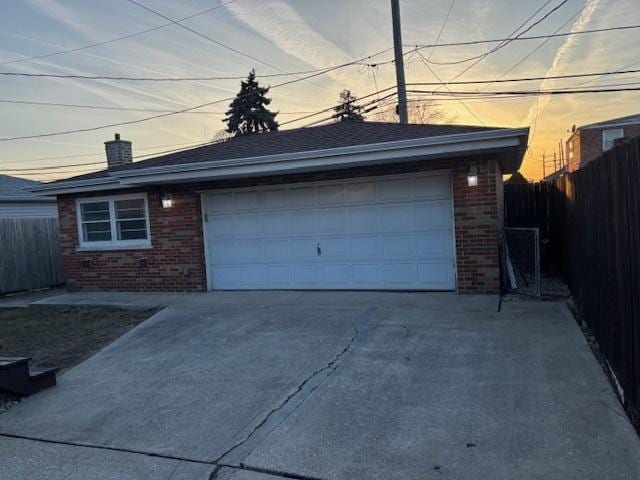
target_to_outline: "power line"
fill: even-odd
[[[436,78],[440,83],[440,84],[444,86],[447,91],[454,96],[465,109],[477,120],[484,126],[486,125],[480,117],[458,96],[453,93],[449,87],[448,84],[444,83],[434,70],[429,64],[424,56],[419,52],[417,53],[423,62],[425,66]]]
[[[434,45],[438,45],[441,36],[443,32],[447,22],[453,9],[455,4],[455,0],[452,0],[448,10],[445,16],[440,29],[438,33],[434,42]],[[433,48],[432,48],[429,53],[427,60],[430,60],[433,54],[435,49]]]
[[[445,95],[449,94],[454,95],[463,95],[474,96],[493,95],[499,96],[522,95],[534,96],[543,95],[556,95],[573,94],[596,93],[618,92],[627,91],[640,91],[640,87],[631,87],[627,88],[592,89],[567,90],[558,89],[556,90],[532,90],[510,91],[494,91],[490,92],[468,91],[454,91],[445,93],[436,91],[412,90],[409,92],[418,94],[441,95]]]
[[[490,55],[496,51],[511,43],[514,40],[502,42],[492,49],[478,57],[473,63],[469,65],[463,70],[448,80],[451,81],[459,78]],[[530,21],[552,1],[548,0],[523,22],[511,33],[507,36],[510,37],[516,35],[516,39],[520,37],[516,33],[522,28]]]
[[[183,113],[189,111],[196,110],[204,107],[229,101],[239,97],[235,96],[213,101],[167,113],[162,113],[134,120],[84,128],[80,129],[63,131],[23,136],[0,138],[0,142],[20,140],[66,135],[76,133],[83,133],[88,132],[125,125],[130,125],[145,122],[151,120],[170,116]],[[314,77],[328,73],[342,67],[337,65],[336,67],[303,77],[294,79],[272,86],[272,89],[303,81]]]
[[[597,33],[616,31],[620,31],[640,28],[640,25],[629,25],[625,26],[621,26],[596,29],[583,30],[575,32],[556,33],[554,34],[529,36],[523,36],[493,39],[444,43],[438,44],[405,44],[406,47],[415,47],[416,49],[437,48],[461,46],[467,46],[491,43],[507,42],[543,39],[550,38],[555,38],[578,35]],[[406,52],[411,54],[411,51]]]
[[[0,65],[4,65],[9,64],[25,62],[51,57],[64,54],[72,53],[100,46],[109,44],[141,35],[173,25],[174,25],[174,22],[170,22],[155,27],[129,34],[109,40],[95,43],[83,46],[35,56],[19,59],[1,62]],[[177,20],[179,22],[185,21],[205,14],[223,7],[229,4],[233,3],[238,0],[231,0],[214,7],[207,9]]]
[[[631,70],[623,70],[600,72],[594,72],[575,74],[571,74],[551,76],[545,76],[525,77],[505,79],[490,79],[480,80],[458,81],[446,82],[447,84],[452,85],[482,84],[503,83],[526,82],[540,80],[549,80],[575,78],[598,76],[603,76],[621,74],[640,73],[640,69],[633,69]],[[414,82],[409,85],[434,85],[432,86],[443,85],[443,82]]]
[[[189,77],[141,77],[98,75],[64,74],[12,72],[0,72],[0,76],[9,76],[33,78],[46,78],[69,79],[124,81],[143,82],[189,82],[235,80],[243,80],[247,75],[213,76]],[[510,42],[524,40],[549,39],[577,35],[636,29],[640,28],[640,24],[636,25],[621,26],[545,35],[514,37],[505,38],[436,44],[404,45],[415,47],[405,52],[404,56],[429,48],[433,49],[442,47],[463,46],[502,42]],[[262,74],[255,75],[259,78],[274,78],[288,76],[304,75],[323,71],[337,66],[342,68],[355,65],[371,67],[377,67],[393,63],[394,60],[366,63],[365,60],[374,58],[391,50],[390,48],[371,55],[365,56],[351,62],[313,69],[284,73]],[[24,59],[0,63],[0,65],[22,61],[26,61],[31,59]],[[57,53],[67,53],[67,51]],[[163,26],[171,25],[170,23]]]
[[[174,110],[160,109],[137,108],[115,107],[95,105],[73,104],[49,102],[33,101],[22,100],[0,99],[0,103],[11,104],[19,104],[39,106],[47,106],[73,108],[107,110],[140,112],[163,113],[171,112]],[[190,111],[183,113],[216,115],[223,115],[227,112],[221,111]],[[309,111],[298,111],[296,112],[276,112],[280,115],[296,115],[308,113],[313,113]]]

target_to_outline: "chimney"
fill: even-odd
[[[120,139],[120,133],[115,133],[115,139],[110,141],[105,142],[105,148],[106,152],[108,169],[132,163],[132,142]]]

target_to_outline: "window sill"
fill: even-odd
[[[110,251],[136,250],[141,250],[152,249],[153,247],[150,243],[145,245],[130,245],[122,246],[118,245],[100,246],[85,246],[76,248],[76,252],[86,252],[103,251],[101,252]]]

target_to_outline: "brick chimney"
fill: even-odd
[[[110,141],[105,142],[105,149],[106,151],[108,170],[115,167],[132,163],[132,142],[120,139],[120,133],[115,133],[115,139]]]

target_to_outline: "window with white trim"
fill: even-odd
[[[603,152],[613,148],[615,140],[624,136],[624,132],[623,129],[609,129],[607,130],[603,130],[602,132],[603,148]]]
[[[134,194],[108,197],[77,199],[78,215],[78,223],[80,243],[81,248],[123,248],[139,246],[150,246],[150,238],[147,199],[146,195]]]

